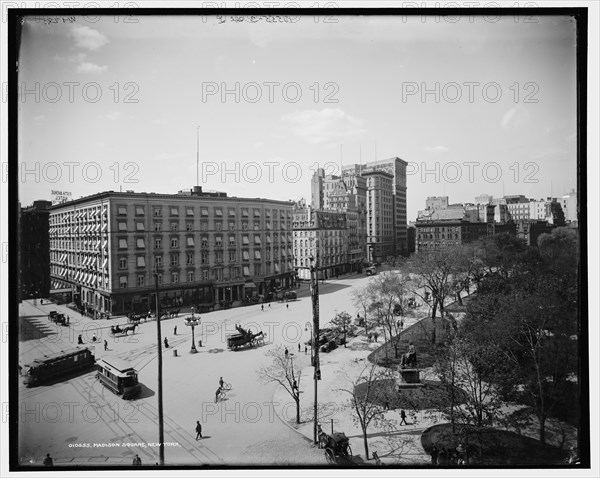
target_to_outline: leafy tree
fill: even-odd
[[[362,312],[364,321],[363,323],[365,330],[365,335],[369,334],[368,333],[369,327],[369,321],[367,313],[369,309],[370,303],[370,299],[368,285],[354,289],[354,294],[352,298],[352,302],[355,308]]]
[[[511,398],[532,408],[540,424],[540,442],[545,443],[545,422],[560,403],[568,403],[568,397],[572,389],[569,381],[577,372],[578,295],[577,272],[577,244],[571,232],[557,229],[553,233],[540,236],[539,247],[521,251],[504,264],[500,263],[480,284],[476,298],[471,303],[464,324],[465,330],[472,331],[485,326],[497,343],[499,353],[510,367],[510,374],[505,367],[502,374],[498,373],[486,379],[492,381],[505,399]]]
[[[292,397],[296,404],[296,424],[300,423],[300,383],[302,371],[301,364],[296,363],[293,356],[286,356],[283,346],[278,346],[277,348],[269,350],[265,355],[273,360],[270,366],[262,367],[259,371],[259,378],[266,383],[275,382],[281,385],[288,393]]]
[[[335,317],[331,320],[331,324],[334,330],[338,333],[343,335],[344,339],[344,346],[346,349],[347,336],[348,332],[351,332],[353,328],[352,323],[352,318],[348,312],[342,311],[344,312],[337,313]]]
[[[564,212],[560,203],[556,202],[552,202],[550,206],[550,211],[553,217],[553,224],[557,227],[565,227],[565,217]]]

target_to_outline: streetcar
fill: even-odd
[[[24,383],[27,387],[35,386],[70,373],[79,371],[90,368],[94,365],[95,359],[92,349],[87,347],[81,348],[77,347],[52,354],[45,355],[34,360],[25,366],[26,370],[25,374]]]
[[[96,363],[97,372],[96,377],[106,387],[114,393],[121,396],[125,399],[138,397],[141,391],[141,386],[138,381],[137,371],[132,367],[130,363],[125,360],[114,357],[99,359]]]

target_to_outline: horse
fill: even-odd
[[[138,326],[138,324],[133,324],[133,325],[122,328],[122,332],[124,332],[127,336],[129,331],[132,331],[132,334],[135,334],[135,331]]]

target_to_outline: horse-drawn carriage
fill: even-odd
[[[49,316],[48,314],[48,319],[53,322],[62,325],[67,326],[69,325],[69,321],[65,315],[56,311],[50,311]]]
[[[322,431],[319,426],[319,448],[325,448],[325,456],[328,463],[333,465],[337,464],[352,463],[352,450],[347,436],[343,432],[333,433],[330,435]]]
[[[128,335],[129,330],[130,331],[135,335],[135,331],[138,326],[138,324],[134,323],[133,325],[129,325],[123,327],[117,324],[118,325],[112,326],[110,328],[110,334],[113,336],[117,336]]]
[[[227,347],[230,349],[236,349],[239,347],[247,346],[251,347],[265,344],[264,343],[264,333],[261,331],[255,334],[249,329],[244,329],[238,324],[236,324],[236,330],[239,332],[236,334],[229,334],[227,337]]]
[[[178,316],[181,310],[182,309],[178,308],[176,309],[172,309],[164,310],[161,314],[161,319],[164,318],[166,319],[176,317]]]
[[[147,313],[139,314],[133,313],[133,312],[128,314],[127,319],[128,317],[128,322],[129,324],[133,324],[140,325],[138,324],[142,321],[141,320],[147,321],[148,319],[153,317],[151,312],[150,311]]]

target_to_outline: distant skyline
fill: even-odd
[[[399,156],[410,164],[407,187],[408,221],[414,220],[428,196],[449,196],[453,203],[474,201],[475,196],[521,194],[534,198],[563,195],[577,187],[576,46],[574,21],[566,17],[535,17],[536,23],[516,22],[512,16],[491,20],[466,16],[456,23],[438,21],[433,17],[330,17],[338,23],[323,23],[323,18],[301,17],[285,23],[193,16],[138,17],[117,19],[98,16],[94,22],[82,17],[56,23],[30,18],[24,23],[20,57],[19,158],[21,173],[18,198],[24,206],[38,199],[51,199],[51,190],[71,191],[74,199],[105,190],[170,193],[195,186],[197,154],[201,164],[200,185],[206,190],[224,191],[231,196],[310,200],[310,178],[317,166],[336,174],[338,166]]]

